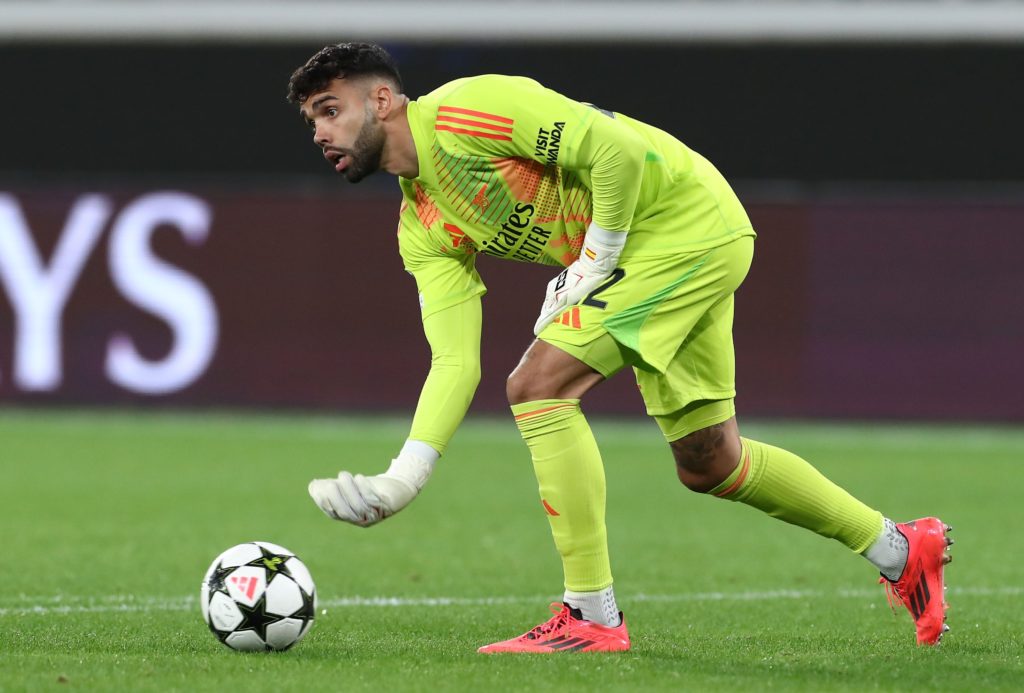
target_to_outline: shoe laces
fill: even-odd
[[[883,576],[879,577],[879,583],[884,585],[887,599],[889,605],[894,614],[898,613],[897,606],[904,606],[904,600],[897,587],[895,582],[893,582]]]
[[[528,632],[523,637],[530,640],[538,639],[540,637],[567,631],[573,619],[570,608],[563,603],[557,602],[552,602],[549,607],[553,615],[551,619],[535,627]]]

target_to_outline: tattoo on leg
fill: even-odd
[[[718,449],[722,446],[725,439],[724,433],[725,423],[719,423],[692,433],[671,443],[677,465],[691,471],[697,472],[705,470],[714,462]]]

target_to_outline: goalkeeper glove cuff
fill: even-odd
[[[423,442],[414,440],[407,440],[397,457],[393,459],[388,469],[382,476],[406,483],[419,492],[428,480],[440,455],[435,449]]]
[[[578,262],[584,267],[590,269],[596,273],[603,273],[606,277],[617,266],[619,256],[628,236],[628,232],[608,230],[591,222],[586,233]]]
[[[382,474],[368,477],[361,474],[354,475],[346,471],[339,472],[337,479],[316,479],[309,483],[309,493],[324,513],[331,517],[361,526],[369,526],[398,512],[416,497],[429,478],[439,454],[431,447],[418,441],[408,441],[387,471]]]

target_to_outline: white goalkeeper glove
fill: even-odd
[[[433,448],[419,441],[408,441],[385,473],[370,477],[343,471],[335,479],[316,479],[310,482],[308,489],[311,497],[324,513],[330,517],[364,527],[372,525],[398,512],[416,497],[429,478],[439,455]]]
[[[534,328],[535,335],[539,335],[542,330],[569,306],[576,304],[585,297],[610,275],[616,266],[627,235],[625,231],[610,231],[591,223],[587,231],[579,258],[548,283],[544,303],[539,317]]]

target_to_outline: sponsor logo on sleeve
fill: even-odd
[[[565,125],[565,121],[558,121],[553,123],[550,129],[544,128],[539,128],[536,140],[535,153],[535,157],[548,165],[556,165],[557,163],[563,132]]]

